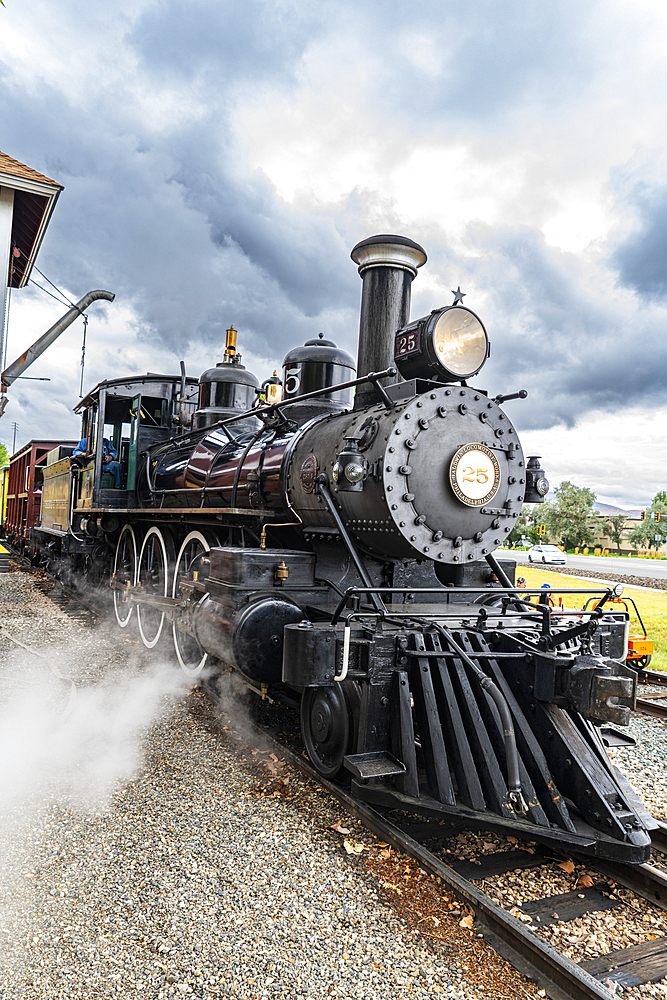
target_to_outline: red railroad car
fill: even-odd
[[[7,506],[5,524],[5,533],[17,548],[24,550],[29,543],[30,529],[39,522],[41,513],[42,485],[42,470],[46,466],[47,454],[60,446],[74,449],[76,442],[64,442],[56,440],[30,441],[10,459],[7,493]]]

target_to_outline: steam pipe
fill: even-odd
[[[9,386],[67,329],[78,316],[82,315],[88,306],[95,300],[102,299],[113,301],[115,297],[114,293],[102,290],[95,290],[88,293],[66,313],[44,334],[18,358],[4,370],[0,376],[1,390],[3,394]]]
[[[405,237],[392,235],[378,235],[360,242],[352,249],[351,256],[357,265],[363,283],[360,320],[357,375],[360,379],[370,372],[388,368],[394,364],[394,334],[409,322],[412,284],[418,268],[427,261],[426,253],[420,245]],[[356,392],[354,408],[359,409],[379,399],[376,387]],[[401,380],[399,375],[394,381]]]
[[[365,567],[355,547],[335,504],[328,487],[328,478],[325,474],[321,474],[317,477],[318,491],[323,498],[336,524],[338,530],[346,546],[361,580],[370,595],[374,607],[379,614],[386,614],[387,609],[381,597],[373,591],[372,583]]]
[[[149,446],[148,451],[177,442],[182,443],[189,438],[201,434],[208,433],[221,428],[226,431],[226,425],[233,423],[251,416],[258,416],[263,419],[268,414],[278,412],[294,403],[300,403],[332,392],[332,386],[326,386],[297,397],[257,408],[252,408],[235,415],[182,435],[174,436],[166,440]],[[336,384],[333,388],[337,391],[357,386],[362,383],[369,382],[377,383],[378,379],[393,378],[397,373],[396,367],[390,367],[386,371],[372,372],[361,378],[356,378],[347,382]]]
[[[183,403],[185,402],[186,383],[186,368],[185,363],[182,359],[180,362],[181,377],[180,390],[180,402]]]

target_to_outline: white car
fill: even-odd
[[[539,562],[546,564],[552,564],[567,565],[567,554],[554,545],[543,544],[534,546],[528,551],[528,560],[530,563]]]

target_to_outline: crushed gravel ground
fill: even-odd
[[[348,820],[317,786],[293,771],[245,731],[243,700],[231,696],[217,711],[199,692],[186,690],[172,664],[148,664],[136,639],[104,624],[92,630],[73,620],[36,589],[33,579],[21,571],[0,577],[0,779],[0,996],[5,1000],[144,996],[157,999],[184,996],[242,998],[348,997],[394,1000],[398,997],[509,998],[543,996],[490,949],[472,929],[472,918],[427,875]],[[46,668],[51,665],[76,680],[77,696]],[[40,660],[11,642],[8,633],[46,654]]]
[[[608,753],[615,766],[621,770],[635,788],[652,814],[663,821],[667,821],[667,721],[640,714],[633,714],[627,731],[637,740],[636,747],[617,747],[609,748]],[[658,687],[638,686],[638,697],[647,692],[660,691]],[[667,696],[667,689],[661,689]]]

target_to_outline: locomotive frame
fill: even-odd
[[[605,739],[621,739],[609,726],[627,724],[635,700],[636,673],[625,664],[627,627],[605,608],[608,589],[590,612],[556,610],[514,589],[514,563],[493,557],[526,502],[542,502],[549,487],[536,456],[525,459],[517,432],[500,404],[525,392],[493,397],[468,383],[488,357],[488,337],[479,317],[456,303],[410,324],[410,286],[427,254],[407,237],[377,236],[358,244],[352,252],[363,282],[357,377],[352,359],[321,336],[286,355],[283,400],[275,400],[277,376],[262,385],[241,363],[232,326],[222,362],[195,378],[152,375],[106,380],[77,404],[88,454],[81,462],[65,457],[45,469],[42,523],[31,530],[34,557],[79,586],[109,586],[119,627],[137,628],[143,645],[162,653],[168,644],[185,674],[212,684],[229,667],[260,695],[300,697],[302,734],[309,757],[322,776],[348,773],[356,796],[379,805],[439,816],[452,823],[489,828],[636,864],[648,859],[653,819],[606,755]],[[104,436],[113,438],[122,466],[123,489],[112,491],[103,471]],[[405,353],[406,331],[419,330],[415,350]]]

